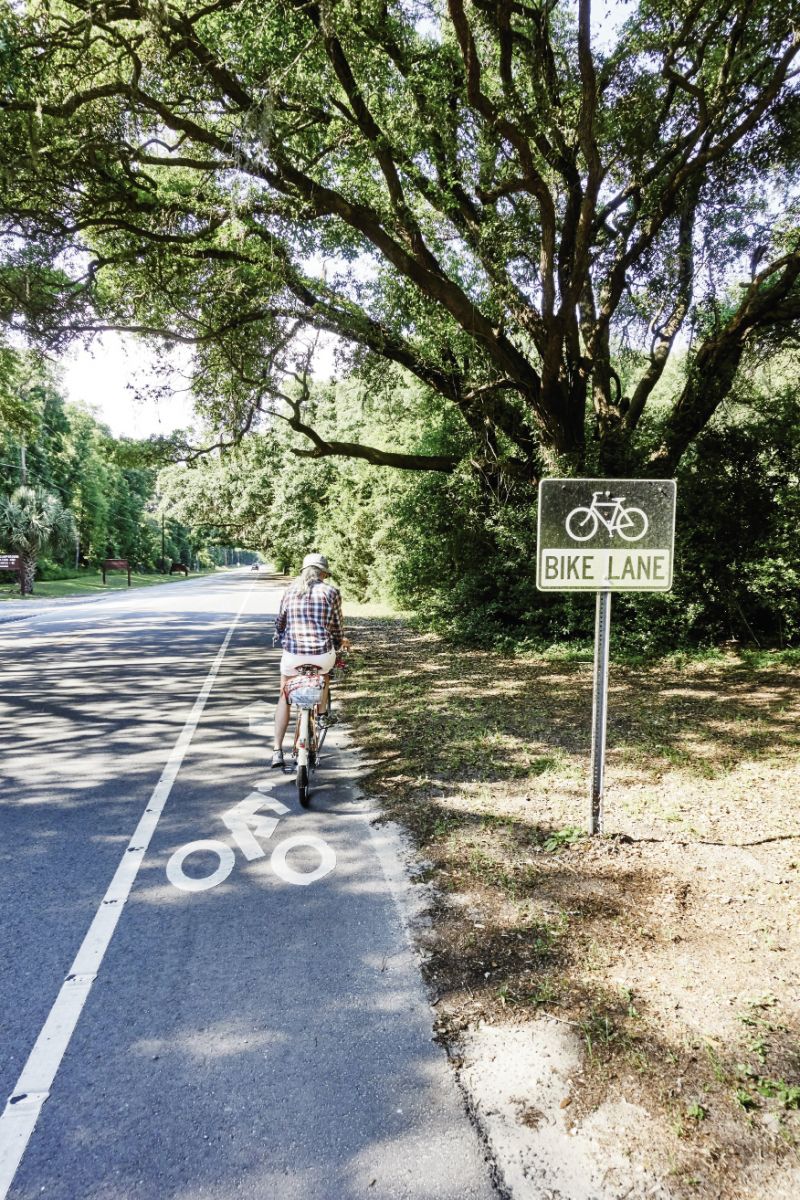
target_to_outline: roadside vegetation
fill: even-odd
[[[97,571],[85,571],[82,575],[68,576],[57,579],[37,581],[34,594],[26,593],[24,600],[30,603],[48,599],[99,595],[114,591],[128,591],[127,573],[123,572],[109,572],[104,586],[101,573]],[[185,576],[181,573],[169,577],[158,573],[146,574],[131,572],[131,588],[137,588],[172,582],[182,581]],[[18,585],[13,584],[0,584],[0,600],[20,600]]]
[[[587,837],[592,661],[562,654],[461,649],[387,610],[382,616],[350,615],[357,647],[344,699],[348,722],[371,767],[365,787],[413,837],[418,881],[431,885],[432,925],[422,937],[426,976],[435,1003],[437,1032],[458,1064],[460,1034],[483,1023],[501,1026],[554,1018],[574,1031],[583,1049],[583,1070],[571,1091],[569,1118],[576,1122],[609,1098],[640,1105],[650,1114],[648,1158],[675,1196],[720,1200],[765,1194],[800,1158],[800,902],[800,656],[797,651],[685,653],[647,662],[612,648],[605,833]],[[537,1101],[533,1095],[519,1097],[521,1120]]]
[[[537,492],[533,484],[490,484],[467,462],[453,475],[386,470],[358,461],[298,459],[296,437],[279,423],[267,433],[255,434],[224,456],[166,468],[159,479],[166,503],[179,521],[228,520],[249,530],[253,541],[281,569],[297,569],[309,547],[320,547],[328,555],[346,596],[415,610],[417,622],[460,644],[516,650],[544,649],[567,656],[591,654],[595,611],[585,597],[535,591]],[[788,351],[741,381],[677,468],[675,583],[671,593],[619,595],[613,602],[614,636],[627,652],[645,658],[728,643],[757,648],[797,646],[800,635],[800,572],[795,533],[800,524],[800,402],[794,381],[800,359]],[[326,435],[337,440],[380,439],[386,427],[389,395],[393,414],[392,437],[410,443],[421,436],[438,449],[458,444],[458,434],[446,412],[432,413],[429,395],[395,374],[377,387],[358,377],[316,387]]]
[[[0,2],[0,57],[6,76],[0,103],[0,157],[15,169],[0,173],[0,323],[0,416],[33,458],[49,446],[52,488],[72,507],[86,556],[114,551],[146,566],[160,555],[152,471],[166,466],[157,513],[173,518],[171,556],[181,558],[233,530],[282,566],[296,566],[310,544],[326,549],[349,593],[412,607],[431,628],[474,644],[534,648],[591,636],[585,605],[532,592],[536,483],[544,476],[678,478],[677,586],[668,596],[620,599],[617,608],[628,643],[644,654],[729,640],[789,647],[800,632],[797,343],[800,314],[798,47],[794,7],[786,0],[736,0],[676,7],[652,0],[608,10],[590,0],[513,6],[474,4],[267,6],[248,0],[203,5],[91,6],[67,1],[55,10]],[[18,348],[23,337],[43,355],[108,326],[137,332],[159,346],[165,373],[151,385],[162,402],[188,383],[196,403],[197,429],[144,448],[111,444],[88,418],[58,416]],[[188,356],[179,372],[169,358],[176,344]]]
[[[139,584],[163,581],[162,569],[180,561],[193,569],[212,569],[231,560],[229,530],[220,531],[206,523],[183,524],[164,510],[158,487],[158,469],[172,452],[162,438],[142,442],[116,437],[83,406],[66,402],[58,389],[52,370],[34,354],[0,352],[0,554],[21,554],[26,565],[26,592],[40,597],[103,590],[98,566],[104,558],[128,558]],[[17,575],[0,571],[0,598],[19,595]],[[241,551],[242,563],[258,557],[254,551]],[[108,586],[118,587],[118,580],[109,575]]]

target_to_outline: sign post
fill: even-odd
[[[591,752],[591,788],[589,833],[603,833],[603,802],[606,740],[611,604],[611,591],[604,590],[597,592],[596,607]]]
[[[606,741],[611,591],[666,591],[672,588],[676,486],[675,480],[542,479],[539,488],[537,568],[537,589],[544,591],[595,591],[596,605],[589,834],[602,833]]]

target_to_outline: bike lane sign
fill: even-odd
[[[672,480],[594,479],[547,479],[540,480],[538,513],[537,588],[544,591],[668,591],[672,586],[674,547],[676,482]]]

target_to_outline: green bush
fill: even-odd
[[[337,555],[343,583],[360,596],[381,594],[417,611],[422,624],[467,644],[512,647],[588,646],[594,637],[594,595],[540,593],[535,588],[536,492],[521,485],[507,491],[492,490],[478,474],[466,467],[452,476],[376,471],[363,465],[335,465],[329,478],[322,525]],[[712,646],[731,639],[743,643],[785,646],[800,641],[800,575],[796,545],[800,506],[796,463],[800,461],[800,405],[792,389],[769,399],[734,403],[701,435],[679,469],[674,585],[672,592],[616,594],[612,603],[614,640],[629,653],[651,657],[686,647]]]
[[[594,637],[595,603],[593,594],[540,593],[535,586],[537,490],[533,484],[507,481],[479,461],[452,411],[419,388],[388,378],[379,384],[391,394],[389,410],[357,377],[322,390],[336,401],[320,412],[321,430],[326,437],[416,453],[463,454],[462,466],[452,474],[373,467],[361,459],[297,457],[292,450],[309,446],[279,423],[226,457],[192,470],[170,468],[172,493],[187,507],[176,510],[184,520],[208,509],[211,496],[220,512],[229,511],[280,570],[296,571],[308,550],[325,552],[346,595],[360,600],[387,599],[416,613],[420,624],[471,645],[544,649],[567,656],[588,654]],[[800,516],[800,405],[792,387],[769,390],[750,381],[697,440],[679,468],[674,587],[670,593],[616,593],[611,609],[616,650],[632,656],[655,656],[685,648],[712,647],[733,639],[744,644],[785,647],[800,641],[800,575],[796,545]],[[658,438],[657,413],[640,432],[640,462],[645,463]]]

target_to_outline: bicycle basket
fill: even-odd
[[[321,701],[324,687],[324,678],[322,674],[295,675],[288,681],[286,687],[286,695],[289,705],[305,709],[311,709]]]

